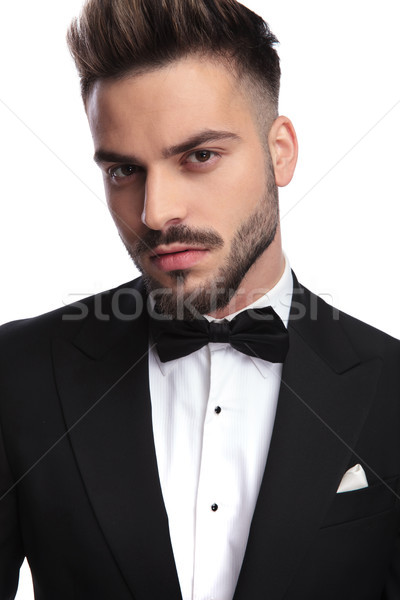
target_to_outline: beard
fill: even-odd
[[[205,281],[202,286],[190,291],[184,288],[191,269],[172,271],[167,274],[174,280],[174,287],[164,288],[159,281],[148,274],[143,268],[141,258],[142,254],[159,246],[177,243],[198,244],[211,250],[225,246],[222,237],[213,229],[197,229],[182,225],[173,225],[165,232],[149,230],[144,237],[131,246],[125,245],[134,263],[143,275],[145,287],[155,306],[155,316],[161,318],[173,318],[191,320],[198,318],[205,314],[213,313],[226,307],[234,296],[247,273],[274,240],[279,222],[278,190],[274,178],[274,172],[270,160],[268,166],[267,186],[264,195],[260,200],[254,210],[238,228],[234,235],[229,254],[214,276]]]

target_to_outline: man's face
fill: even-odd
[[[262,133],[257,126],[252,105],[237,82],[224,65],[192,57],[174,63],[161,69],[115,81],[100,81],[96,83],[87,103],[87,111],[96,151],[95,157],[103,172],[108,204],[122,239],[136,265],[143,272],[148,290],[165,289],[155,296],[164,312],[175,314],[178,298],[190,298],[190,303],[201,313],[213,312],[226,306],[239,287],[248,293],[255,282],[262,287],[266,250],[273,241],[278,223],[278,203],[273,171]]]

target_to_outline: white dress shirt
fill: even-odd
[[[154,437],[160,481],[169,523],[170,534],[183,600],[232,600],[247,544],[248,536],[268,453],[276,411],[282,366],[242,354],[226,343],[211,343],[188,356],[162,364],[155,349],[151,349],[149,355],[149,371]],[[278,284],[264,296],[249,306],[253,308],[271,305],[287,327],[293,288],[292,277],[287,259],[285,270]]]

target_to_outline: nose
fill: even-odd
[[[177,179],[177,175],[161,169],[159,170],[148,171],[146,180],[144,204],[141,220],[149,229],[162,231],[172,225],[181,223],[185,218],[187,214],[187,208],[185,194]]]

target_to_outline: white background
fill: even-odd
[[[300,140],[300,157],[294,182],[280,192],[284,248],[300,281],[342,309],[400,338],[398,251],[400,149],[399,6],[397,0],[341,0],[322,2],[315,0],[249,0],[244,3],[264,16],[279,39],[282,72],[281,113],[292,118]],[[20,0],[16,2],[3,1],[0,29],[1,76],[0,80],[1,182],[0,251],[1,269],[0,322],[37,314],[133,278],[136,273],[120,242],[104,202],[101,177],[92,160],[93,149],[79,94],[78,80],[64,41],[69,20],[79,11],[81,0]],[[17,600],[33,598],[28,574],[24,569]]]

